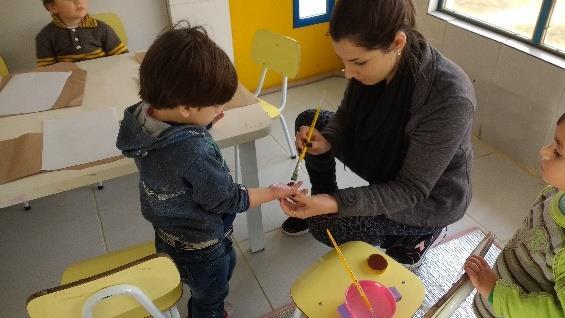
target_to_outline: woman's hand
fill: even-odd
[[[314,129],[312,134],[311,139],[309,144],[307,144],[307,139],[309,127],[307,126],[301,126],[299,130],[296,135],[296,140],[295,144],[299,153],[301,152],[303,147],[306,146],[308,147],[307,152],[312,155],[319,155],[327,152],[331,149],[331,145],[320,133],[317,129]]]
[[[495,273],[483,257],[475,255],[471,255],[466,261],[464,265],[465,271],[469,277],[473,285],[477,290],[485,299],[489,297],[490,293],[494,290],[495,285],[498,278]]]
[[[275,199],[286,199],[299,193],[305,194],[309,191],[307,189],[299,190],[303,183],[304,182],[300,181],[296,183],[283,184],[279,183],[270,185],[269,188],[271,192]]]
[[[337,213],[338,207],[337,201],[333,196],[326,194],[321,194],[309,196],[302,192],[299,192],[288,200],[283,199],[279,200],[282,209],[286,215],[303,219],[314,216],[319,215]]]

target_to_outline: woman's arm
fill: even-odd
[[[406,156],[403,164],[396,178],[389,182],[353,188],[341,189],[335,195],[339,208],[338,213],[342,216],[389,215],[414,206],[428,198],[430,193],[454,156],[460,145],[462,140],[469,132],[471,128],[474,109],[472,102],[464,98],[459,97],[444,101],[420,121],[414,132],[411,133]]]
[[[333,196],[326,194],[321,194],[309,196],[305,196],[305,192],[300,192],[293,196],[291,200],[281,199],[279,200],[281,208],[285,214],[289,216],[303,219],[319,215],[337,213],[338,207],[337,202]]]

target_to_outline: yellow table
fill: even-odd
[[[373,280],[387,287],[395,287],[403,297],[397,304],[395,318],[412,317],[421,305],[425,295],[425,289],[421,280],[413,273],[400,264],[389,257],[377,248],[361,241],[353,241],[339,245],[342,251],[358,280]],[[341,264],[336,251],[332,250],[323,256],[320,260],[309,268],[296,280],[291,289],[291,297],[298,308],[307,316],[311,318],[323,318],[340,317],[337,307],[344,303],[346,289],[352,283],[349,276]],[[368,266],[367,259],[370,255],[376,253],[384,256],[388,262],[388,267],[382,274],[378,274]]]
[[[87,76],[82,106],[70,107],[48,111],[0,118],[0,140],[12,139],[27,133],[42,133],[44,119],[63,118],[107,107],[115,107],[118,119],[122,118],[125,108],[138,102],[139,80],[138,81],[139,64],[132,54],[124,54],[76,63],[79,67],[87,71]],[[64,170],[41,173],[0,185],[0,208],[6,207],[106,180],[137,172],[134,161],[128,157],[116,161],[79,170]],[[255,140],[267,136],[271,128],[271,120],[258,103],[244,107],[236,108],[225,112],[225,117],[216,124],[210,132],[221,148],[239,145],[240,150],[242,182],[251,188],[259,185],[255,144]],[[260,206],[247,211],[246,215],[249,232],[250,249],[253,253],[264,249],[264,238],[261,208]]]

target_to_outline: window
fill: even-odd
[[[294,0],[293,17],[293,25],[295,29],[301,27],[325,22],[329,21],[334,4],[334,0]]]
[[[565,0],[439,0],[439,10],[473,23],[482,25],[489,29],[502,33],[514,38],[552,52],[565,56]]]
[[[558,50],[565,51],[565,0],[557,0],[554,7],[552,16],[549,22],[549,26],[545,37],[544,44],[550,47]]]

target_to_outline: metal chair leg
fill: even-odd
[[[294,313],[293,314],[293,318],[301,318],[302,316],[302,312],[297,308],[299,307],[295,307]]]
[[[296,152],[295,148],[289,133],[285,118],[284,117],[281,113],[279,116],[279,118],[281,122],[287,143],[291,156],[292,159],[295,159],[297,155]]]
[[[238,145],[235,145],[234,148],[235,157],[234,174],[234,178],[236,183],[240,183],[240,177],[239,172],[240,162],[239,149]]]

